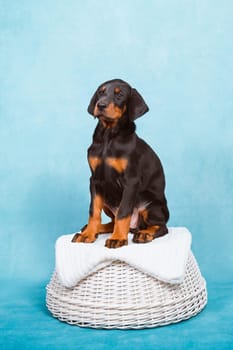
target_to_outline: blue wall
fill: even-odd
[[[121,2],[88,0],[82,1],[42,1],[7,1],[1,1],[0,22],[1,47],[0,58],[0,203],[1,241],[0,270],[2,276],[36,279],[45,279],[49,277],[54,265],[54,242],[60,234],[73,232],[86,223],[89,203],[89,170],[86,159],[86,152],[96,123],[86,110],[90,98],[97,85],[106,80],[117,77],[127,80],[141,92],[150,107],[150,112],[136,122],[138,133],[157,151],[164,165],[167,181],[167,197],[171,213],[170,226],[187,226],[193,234],[193,249],[203,272],[209,281],[227,281],[233,277],[232,231],[233,197],[233,125],[232,80],[233,72],[232,1],[192,0],[166,1],[125,0]]]

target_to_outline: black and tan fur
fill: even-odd
[[[148,108],[141,95],[127,83],[119,79],[104,82],[97,90],[90,101],[88,112],[99,120],[93,136],[93,142],[88,150],[88,159],[91,171],[90,186],[91,200],[88,224],[83,228],[81,233],[74,236],[72,242],[83,242],[90,243],[94,242],[99,234],[112,232],[111,236],[106,241],[106,248],[118,248],[128,243],[128,232],[133,233],[133,242],[138,243],[145,243],[164,235],[168,232],[166,224],[169,216],[165,194],[165,179],[163,170],[160,160],[153,150],[141,139],[136,135],[134,120],[147,112]],[[111,223],[101,224],[101,214],[102,210],[111,218]]]

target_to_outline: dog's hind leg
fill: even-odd
[[[140,214],[140,218],[139,222],[140,222],[138,231],[134,233],[133,242],[138,243],[146,243],[150,242],[154,239],[163,236],[168,233],[168,230],[166,224],[161,218],[156,215],[154,209],[156,208],[149,208],[151,209],[146,209],[141,212]]]
[[[111,218],[111,222],[109,222],[105,224],[101,224],[99,228],[99,234],[104,233],[112,233],[114,229],[115,217],[115,216],[112,212],[108,207],[104,205],[103,210],[106,215]]]
[[[154,225],[152,226],[148,226],[146,229],[140,230],[134,234],[133,241],[135,243],[147,243],[152,241],[154,239],[163,236],[168,233],[167,227],[165,226]]]

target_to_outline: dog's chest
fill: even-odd
[[[105,174],[105,176],[113,171],[120,175],[124,173],[128,165],[128,158],[123,151],[119,150],[116,152],[113,142],[109,141],[108,143],[106,142],[96,144],[92,144],[88,151],[88,161],[91,169],[93,173],[99,174],[102,178]]]

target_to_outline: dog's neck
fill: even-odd
[[[117,122],[114,126],[110,120],[108,125],[99,120],[93,136],[94,140],[97,141],[97,135],[99,135],[98,138],[106,137],[106,135],[109,135],[109,137],[117,137],[115,136],[127,137],[135,132],[136,128],[136,126],[134,122],[129,119],[127,115],[123,115]],[[98,140],[100,142],[101,140],[102,139]]]

